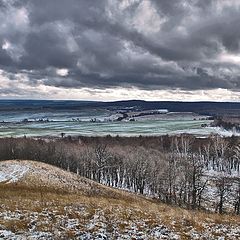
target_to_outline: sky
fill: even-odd
[[[0,98],[35,99],[63,99],[100,100],[104,101],[126,99],[196,101],[208,100],[217,101],[240,101],[240,0],[234,0],[63,0],[0,0]]]

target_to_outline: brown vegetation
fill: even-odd
[[[183,239],[191,239],[191,230],[203,236],[207,231],[211,239],[216,239],[212,236],[217,236],[219,227],[226,227],[237,228],[240,219],[236,216],[224,215],[220,217],[220,215],[186,210],[161,203],[155,200],[149,199],[139,196],[135,196],[133,201],[130,193],[114,190],[121,192],[118,199],[109,196],[102,197],[95,194],[91,196],[63,192],[45,188],[27,187],[20,184],[4,184],[0,186],[0,201],[1,207],[0,212],[7,211],[13,214],[20,213],[22,217],[18,219],[13,219],[5,220],[0,217],[0,224],[12,232],[27,231],[32,223],[28,214],[34,214],[38,216],[38,221],[36,224],[36,230],[46,232],[54,232],[60,223],[58,219],[69,219],[78,220],[79,224],[77,229],[60,228],[62,232],[60,237],[66,237],[74,239],[76,232],[80,231],[97,232],[101,224],[97,224],[91,229],[84,228],[100,213],[106,223],[110,223],[105,227],[109,233],[113,232],[113,228],[118,229],[119,234],[123,234],[129,231],[129,224],[136,223],[136,227],[140,233],[148,229],[153,229],[159,226],[165,226]],[[40,192],[43,192],[44,199],[39,199]],[[46,222],[47,217],[51,219],[51,222]],[[238,239],[234,238],[226,237],[226,239]],[[152,240],[158,238],[148,238]]]
[[[183,135],[178,137],[164,137],[114,138],[109,136],[104,138],[92,138],[82,137],[78,139],[66,138],[50,140],[19,139],[10,138],[0,139],[0,159],[29,159],[37,161],[42,161],[59,167],[108,186],[127,189],[134,192],[148,195],[169,204],[177,205],[188,208],[196,209],[209,208],[206,206],[211,205],[217,212],[222,213],[229,211],[239,214],[240,199],[239,194],[240,179],[236,175],[240,169],[240,152],[239,138],[229,138],[225,139],[217,136],[212,136],[207,139],[197,139],[191,136]],[[206,193],[209,186],[217,190],[213,199],[209,199]],[[231,196],[231,201],[226,205],[228,196]],[[209,176],[209,172],[213,171],[215,175]]]

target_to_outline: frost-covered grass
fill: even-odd
[[[34,239],[40,239],[40,237],[48,239],[218,239],[219,236],[226,237],[223,239],[237,239],[240,235],[239,218],[235,216],[210,214],[198,212],[193,212],[174,207],[171,207],[151,200],[140,198],[135,201],[129,201],[129,198],[113,199],[105,197],[79,195],[56,192],[48,190],[43,192],[44,198],[42,200],[38,189],[25,188],[21,186],[16,187],[10,185],[6,195],[2,194],[6,189],[2,185],[0,188],[1,197],[0,214],[0,237],[13,238],[22,236],[26,237],[30,236]]]
[[[154,200],[115,189],[112,189],[79,177],[75,175],[45,164],[35,163],[24,161],[29,170],[17,181],[12,182],[6,181],[0,185],[0,239],[90,239],[206,239],[239,239],[240,235],[240,217],[228,215],[220,215],[202,212],[194,212],[166,205]],[[55,177],[62,177],[62,185],[56,181]],[[69,187],[69,184],[78,184],[74,189]],[[44,181],[42,173],[47,174]],[[11,162],[14,165],[16,161]]]

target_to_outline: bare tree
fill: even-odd
[[[218,177],[216,177],[215,182],[217,190],[218,201],[216,205],[215,212],[222,214],[224,210],[224,204],[226,200],[227,194],[228,193],[229,193],[231,189],[232,182],[230,178],[225,175],[227,174],[222,173],[221,175],[220,172]]]

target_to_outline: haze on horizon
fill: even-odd
[[[108,0],[104,1],[94,0],[43,0],[39,1],[21,0],[0,0],[0,98],[35,99],[53,99],[110,100],[126,99],[195,101],[202,100],[225,101],[240,101],[240,33],[239,29],[240,15],[240,0],[184,0],[180,1],[170,0]]]

